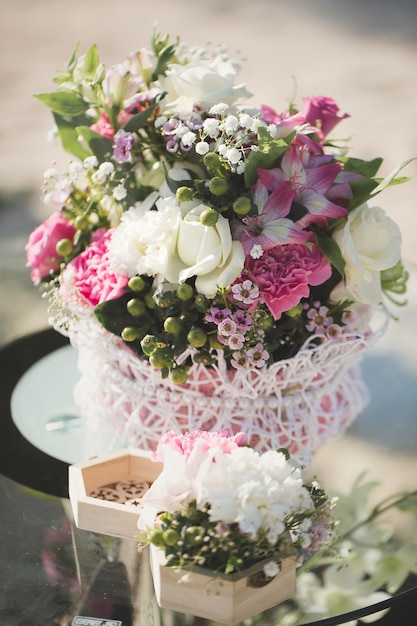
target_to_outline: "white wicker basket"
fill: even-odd
[[[198,429],[215,430],[226,428],[231,432],[245,431],[255,449],[263,450],[286,447],[301,464],[309,464],[313,453],[330,438],[342,434],[368,403],[369,395],[361,374],[360,362],[363,352],[371,346],[373,336],[362,337],[357,335],[344,336],[343,341],[327,341],[316,347],[305,346],[294,358],[281,361],[260,370],[229,370],[219,351],[217,365],[211,368],[194,364],[188,383],[181,385],[174,385],[169,378],[162,379],[160,372],[141,359],[118,338],[104,330],[93,318],[88,317],[70,325],[69,338],[79,352],[78,365],[81,377],[74,390],[75,399],[89,431],[112,431],[126,446],[144,449],[154,449],[161,436],[169,430],[184,432]]]

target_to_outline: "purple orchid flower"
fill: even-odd
[[[240,221],[234,220],[232,227],[234,239],[239,239],[246,255],[250,255],[257,259],[266,251],[276,246],[291,243],[305,243],[308,238],[307,234],[291,220],[286,217],[290,211],[294,195],[291,183],[283,182],[269,194],[267,186],[259,179],[254,188],[253,200],[258,209],[258,214],[245,218]]]
[[[340,163],[331,163],[314,167],[309,167],[309,153],[294,142],[283,156],[281,167],[268,170],[258,169],[259,180],[271,191],[280,187],[287,180],[293,192],[293,199],[305,207],[308,213],[295,223],[303,229],[314,223],[327,225],[329,219],[346,218],[348,209],[331,201],[326,195],[343,169]]]

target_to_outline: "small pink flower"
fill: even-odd
[[[310,285],[314,286],[322,284],[331,276],[331,266],[311,237],[311,246],[299,244],[289,244],[273,248],[260,259],[246,258],[246,275],[259,286],[260,300],[263,300],[269,309],[275,320],[281,319],[282,314],[298,304],[302,298],[308,297],[310,293]]]
[[[115,132],[113,127],[110,122],[110,120],[107,113],[102,113],[99,118],[95,124],[91,125],[90,129],[106,138],[113,140]]]
[[[39,283],[43,278],[48,276],[50,273],[58,270],[63,258],[56,253],[56,246],[59,241],[63,239],[68,239],[72,241],[76,230],[74,226],[64,217],[62,211],[54,213],[31,233],[25,248],[27,255],[27,262],[26,266],[31,268],[31,278],[35,283]]]
[[[258,343],[256,346],[248,350],[246,354],[250,365],[253,367],[261,368],[265,365],[268,358],[269,358],[269,354],[264,348],[263,343]]]
[[[242,349],[244,345],[245,339],[244,335],[237,333],[228,337],[228,346],[233,350],[238,350]]]
[[[258,299],[259,295],[259,287],[249,280],[245,280],[242,282],[238,282],[233,285],[231,290],[233,295],[233,299],[240,302],[244,304],[251,304]]]
[[[112,234],[112,230],[105,231],[103,228],[95,233],[95,237],[88,247],[68,264],[66,271],[80,294],[93,308],[103,302],[120,297],[123,293],[128,281],[128,276],[116,274],[110,269],[108,247]]]
[[[311,321],[306,324],[306,328],[309,332],[313,332],[319,335],[324,335],[326,328],[333,324],[333,318],[327,315],[329,310],[327,306],[320,306],[320,303],[314,303],[315,308],[311,308],[307,314],[307,318]]]

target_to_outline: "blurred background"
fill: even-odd
[[[163,34],[178,35],[189,44],[223,43],[242,60],[241,79],[253,94],[252,104],[268,103],[279,111],[285,109],[296,87],[296,101],[301,102],[302,96],[324,95],[335,98],[343,112],[352,116],[337,128],[341,136],[351,138],[352,154],[365,159],[381,156],[385,159],[381,173],[386,175],[399,163],[417,154],[417,3],[413,0],[260,0],[250,2],[246,0],[151,0],[87,0],[15,0],[7,2],[3,0],[0,27],[0,164],[0,344],[47,325],[46,306],[32,286],[25,264],[24,246],[29,232],[51,212],[40,200],[40,187],[44,171],[56,161],[65,165],[68,159],[59,146],[47,143],[47,134],[52,126],[52,117],[46,107],[33,98],[33,94],[54,90],[52,78],[65,64],[78,41],[82,52],[92,43],[97,44],[103,62],[108,66],[122,61],[129,52],[148,45],[153,25]],[[381,198],[382,206],[402,226],[404,258],[417,261],[417,179],[407,185],[386,191]],[[410,165],[405,172],[411,175],[417,171],[417,165]]]

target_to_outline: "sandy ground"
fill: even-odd
[[[43,172],[56,158],[60,164],[67,162],[60,149],[45,140],[52,121],[48,110],[31,95],[53,90],[52,76],[64,67],[77,42],[84,51],[93,41],[98,46],[102,61],[109,65],[120,62],[131,51],[148,45],[154,22],[160,32],[179,36],[189,44],[224,43],[242,58],[242,79],[254,95],[253,104],[267,103],[279,110],[285,108],[296,84],[298,96],[325,95],[333,97],[351,117],[338,128],[344,137],[350,136],[354,155],[366,159],[381,156],[385,158],[382,173],[387,174],[399,163],[417,154],[417,3],[413,0],[366,0],[258,0],[251,2],[244,0],[156,0],[144,2],[140,0],[36,0],[2,0],[2,15],[0,23],[0,164],[0,344],[47,325],[45,306],[32,286],[26,269],[23,248],[30,230],[50,213],[40,202],[39,191]],[[403,233],[404,257],[417,263],[417,178],[412,183],[386,191],[381,200],[382,206],[399,223]],[[412,395],[408,399],[412,413],[417,404],[415,375],[408,388]],[[405,171],[410,175],[417,173],[417,161]],[[404,461],[400,471],[407,475],[408,462]]]

